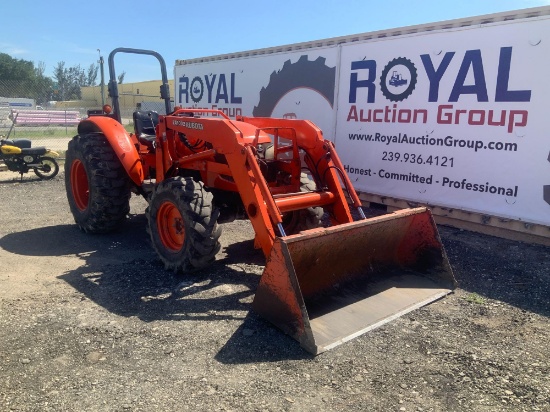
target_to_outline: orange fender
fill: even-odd
[[[144,179],[144,172],[141,160],[138,152],[129,134],[119,122],[112,118],[99,116],[92,116],[80,122],[78,126],[78,133],[81,135],[89,133],[100,132],[104,134],[131,179],[136,185],[141,186]]]

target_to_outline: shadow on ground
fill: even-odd
[[[0,239],[0,246],[11,253],[30,256],[72,256],[82,259],[82,265],[58,276],[85,296],[114,314],[127,317],[134,316],[146,322],[160,320],[183,321],[206,321],[235,320],[243,322],[216,357],[219,361],[228,363],[309,357],[307,353],[300,349],[297,343],[251,312],[251,304],[265,261],[261,252],[254,249],[252,239],[232,244],[224,249],[225,256],[207,269],[184,276],[176,276],[166,271],[151,248],[145,229],[146,221],[142,214],[130,218],[118,232],[105,235],[87,235],[78,230],[76,225],[57,225],[9,234]],[[520,243],[443,227],[440,232],[460,288],[470,293],[504,302],[528,311],[549,316],[550,276],[549,247]]]
[[[297,343],[251,311],[251,305],[265,261],[262,252],[253,248],[253,239],[232,244],[224,249],[225,257],[217,261],[207,269],[182,276],[167,272],[153,251],[145,230],[146,219],[142,214],[129,219],[117,233],[101,235],[91,235],[81,232],[76,225],[58,225],[9,234],[0,239],[0,246],[11,253],[29,256],[74,256],[82,260],[82,265],[58,276],[87,298],[116,315],[127,317],[135,316],[145,322],[161,320],[176,321],[208,321],[235,320],[243,322],[216,357],[222,363],[240,363],[286,359],[301,359],[309,356]]]

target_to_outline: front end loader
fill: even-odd
[[[110,80],[109,89],[113,105],[79,123],[78,133],[69,144],[65,166],[66,189],[70,207],[77,224],[86,232],[101,233],[115,229],[128,214],[131,192],[144,196],[150,204],[146,212],[152,245],[167,269],[183,274],[207,267],[220,249],[221,223],[238,218],[249,218],[255,231],[255,245],[264,252],[266,263],[252,306],[256,312],[296,339],[309,353],[318,354],[450,293],[455,288],[455,281],[430,211],[425,208],[410,209],[367,219],[357,195],[331,142],[324,139],[320,130],[308,120],[241,117],[232,120],[221,111],[171,107],[164,60],[156,52],[123,48],[112,51],[109,57]],[[134,115],[135,133],[128,133],[122,125],[113,56],[120,52],[152,55],[160,61],[163,79],[160,96],[165,100],[165,114],[137,111]]]

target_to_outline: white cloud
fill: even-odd
[[[7,43],[0,43],[0,52],[2,52],[8,54],[12,56],[28,54],[30,52],[29,51],[23,48],[13,44]]]

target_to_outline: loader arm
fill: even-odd
[[[163,117],[160,122],[158,136],[167,136],[166,140],[157,136],[157,144],[163,146],[163,151],[157,151],[157,181],[167,177],[174,163],[185,166],[192,162],[200,162],[195,164],[203,174],[205,180],[209,181],[208,174],[212,169],[217,176],[220,169],[220,163],[212,159],[217,155],[223,155],[227,165],[224,170],[233,181],[256,233],[256,237],[265,255],[269,257],[276,234],[275,227],[282,222],[282,214],[275,204],[253,154],[251,144],[244,141],[246,135],[251,142],[255,131],[253,126],[243,124],[237,125],[225,116],[220,115],[220,118],[205,118],[182,116],[180,114],[189,114],[188,110],[180,110],[169,116]],[[203,151],[182,156],[178,154],[178,141],[181,134],[189,141],[202,141],[206,143]]]
[[[322,131],[310,121],[306,120],[262,118],[258,117],[239,117],[242,121],[252,124],[260,128],[281,128],[283,136],[290,130],[295,130],[296,142],[297,146],[307,154],[305,160],[310,170],[316,174],[320,183],[325,185],[335,194],[334,211],[335,221],[339,223],[353,222],[342,187],[345,188],[352,201],[353,207],[360,208],[361,202],[349,179],[337,154],[333,143],[323,138]]]
[[[223,173],[224,186],[238,193],[255,231],[256,239],[267,260],[253,304],[255,311],[298,340],[305,349],[315,354],[322,352],[417,308],[442,297],[454,288],[454,279],[430,211],[423,207],[369,219],[364,218],[360,201],[331,142],[323,139],[322,132],[309,121],[293,119],[239,118],[233,121],[220,112],[212,112],[216,117],[200,117],[205,111],[194,109],[183,109],[160,119],[156,142],[162,149],[157,162],[157,180],[178,173],[178,167],[190,167],[199,172],[207,187],[217,188]],[[330,226],[311,229],[287,236],[282,225],[284,213],[309,207],[322,207],[330,217]],[[296,191],[296,183],[303,166],[297,157],[298,152],[304,152],[304,161],[318,189],[306,192]],[[273,158],[267,159],[260,156],[262,144],[273,144]],[[353,220],[348,200],[363,219]],[[271,175],[287,177],[281,181]]]
[[[223,155],[228,167],[226,171],[235,184],[235,189],[239,194],[247,214],[255,230],[256,237],[266,257],[270,255],[276,236],[286,236],[282,224],[282,217],[284,212],[318,206],[323,206],[330,210],[333,223],[338,224],[353,222],[350,209],[347,203],[345,189],[356,207],[360,207],[360,201],[347,176],[331,142],[323,140],[321,131],[309,121],[289,119],[241,118],[234,122],[221,112],[215,111],[181,109],[168,116],[161,117],[157,140],[157,144],[164,149],[157,152],[157,181],[170,173],[174,164],[183,165],[198,161],[193,166],[200,169],[204,180],[215,184],[215,180],[209,179],[209,170],[217,177],[221,166],[215,159],[215,155]],[[268,142],[267,131],[288,140],[292,144],[280,150],[298,152],[298,148],[306,153],[306,158],[318,181],[319,191],[315,193],[279,193],[281,188],[268,185],[263,175],[255,153],[258,144]],[[187,142],[201,142],[202,151],[186,154],[181,142],[182,134]],[[280,163],[281,166],[298,180],[301,170],[299,162]],[[217,114],[216,118],[195,116],[198,113]]]
[[[129,209],[130,179],[149,203],[146,213],[153,246],[167,269],[184,272],[204,268],[213,261],[221,246],[219,223],[247,214],[255,231],[255,246],[262,248],[267,261],[252,305],[256,312],[293,337],[309,352],[318,354],[452,292],[456,283],[430,210],[426,208],[410,209],[368,219],[334,146],[312,122],[294,118],[279,119],[238,116],[234,121],[221,111],[202,109],[172,109],[164,59],[154,51],[120,48],[109,54],[109,93],[113,100],[114,114],[104,108],[100,115],[83,120],[78,127],[79,134],[69,144],[66,179],[67,192],[75,220],[80,226],[99,232],[110,230],[120,223]],[[136,135],[127,133],[122,125],[114,61],[118,52],[151,55],[159,60],[162,75],[161,96],[165,104],[165,115],[155,115],[154,137],[143,138],[136,122]],[[360,220],[354,221],[351,208],[356,208]]]

